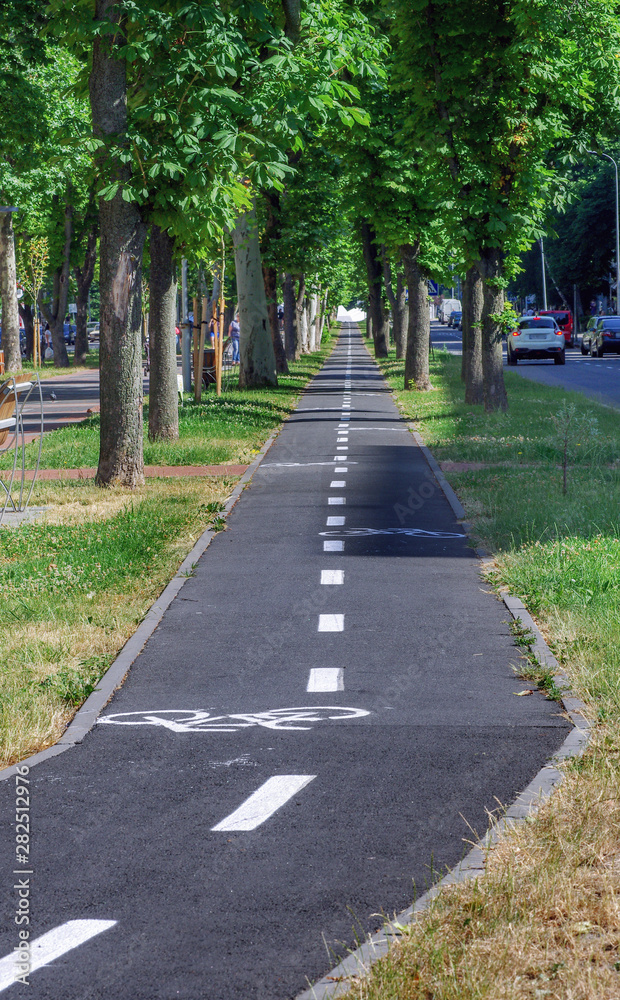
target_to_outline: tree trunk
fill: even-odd
[[[409,302],[409,313],[405,368],[405,389],[409,389],[412,385],[418,390],[425,391],[432,389],[429,370],[430,328],[430,314],[428,300],[428,279],[420,270],[418,263],[419,241],[415,246],[405,245],[400,248],[406,276]]]
[[[278,312],[278,278],[276,266],[263,267],[263,273],[269,320],[270,331],[276,362],[276,370],[278,374],[288,374],[288,365],[280,331]]]
[[[19,313],[24,324],[24,328],[26,347],[26,356],[27,360],[31,361],[33,357],[34,333],[34,322],[33,307],[29,304],[19,302]]]
[[[478,266],[473,264],[466,273],[462,294],[462,378],[465,384],[465,403],[477,405],[484,402],[482,367],[482,337],[481,330],[484,299],[484,286]]]
[[[307,331],[305,328],[305,311],[304,307],[306,287],[305,279],[305,275],[301,274],[299,278],[299,282],[295,302],[295,315],[298,343],[299,356],[304,353],[307,353]]]
[[[73,228],[71,196],[72,186],[68,184],[65,196],[64,227],[64,242],[62,264],[54,273],[51,303],[44,302],[42,289],[39,295],[39,307],[50,328],[55,367],[69,367],[69,361],[64,334],[64,322],[67,312],[69,292],[70,258]]]
[[[484,295],[482,321],[482,371],[484,406],[487,413],[498,410],[505,411],[509,408],[504,381],[501,326],[493,316],[501,313],[504,306],[504,291],[498,284],[503,272],[503,251],[498,248],[486,248],[481,255],[480,269],[484,280]]]
[[[117,160],[112,174],[121,185],[112,200],[101,199],[99,207],[100,233],[100,393],[101,412],[99,464],[96,479],[99,486],[115,483],[133,488],[143,484],[143,386],[141,344],[141,305],[142,259],[146,230],[137,206],[122,199],[122,183],[130,177],[128,166]],[[94,134],[110,142],[124,143],[127,121],[126,63],[112,54],[127,43],[122,27],[122,4],[114,0],[97,0],[95,15],[97,21],[109,20],[120,26],[115,35],[104,34],[95,38],[89,86]]]
[[[248,388],[277,385],[276,363],[269,322],[263,277],[255,209],[239,214],[233,233],[240,328],[240,371],[239,386]]]
[[[307,308],[308,340],[309,350],[311,354],[317,350],[316,325],[318,306],[318,295],[314,291],[308,299]]]
[[[375,353],[375,357],[388,357],[389,319],[383,307],[382,296],[382,266],[377,254],[376,240],[374,228],[364,219],[361,225],[361,234],[364,260],[366,267],[369,296],[369,313],[371,321]]]
[[[285,344],[286,356],[288,360],[295,361],[299,359],[300,353],[298,330],[296,319],[296,308],[293,277],[290,273],[286,273],[284,281],[283,292],[284,312]]]
[[[149,337],[150,363],[149,392],[149,440],[178,440],[178,389],[175,328],[176,314],[177,285],[174,258],[175,239],[156,225],[152,225],[150,236],[150,333]]]
[[[17,291],[14,235],[11,212],[0,213],[0,295],[2,302],[1,324],[2,330],[2,349],[4,353],[5,367],[7,371],[15,372],[21,370],[22,366],[19,333],[19,317]]]
[[[88,329],[88,301],[90,288],[93,280],[96,260],[97,236],[96,227],[88,231],[83,267],[75,266],[74,271],[77,287],[77,305],[74,365],[82,364],[89,352]]]
[[[68,183],[65,195],[64,226],[64,240],[62,265],[57,274],[56,293],[54,307],[54,315],[50,326],[54,356],[54,366],[58,368],[69,367],[69,361],[64,334],[64,323],[67,312],[69,296],[70,260],[73,226],[72,185]]]
[[[396,301],[396,310],[394,324],[394,335],[396,350],[396,356],[399,360],[405,357],[407,341],[408,311],[406,288],[406,282],[402,273],[398,273],[397,278]]]

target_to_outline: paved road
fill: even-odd
[[[510,665],[518,659],[502,606],[480,582],[475,558],[354,328],[345,328],[333,353],[311,385],[229,518],[228,529],[215,538],[96,726],[80,745],[32,769],[32,933],[62,955],[32,974],[30,986],[9,985],[6,996],[36,1000],[290,1000],[327,972],[360,932],[378,927],[378,913],[400,911],[441,871],[459,861],[474,830],[484,832],[489,808],[512,800],[562,742],[568,730],[556,707],[538,694],[522,699]],[[5,913],[18,906],[12,821],[15,803],[14,782],[0,782]],[[18,933],[10,920],[0,936],[0,957],[11,954]]]
[[[566,366],[557,366],[550,360],[519,361],[518,365],[511,369],[526,378],[554,387],[578,391],[600,402],[616,407],[620,407],[620,355],[609,355],[599,359],[582,356],[579,347],[566,350]],[[462,339],[460,331],[453,331],[440,324],[432,324],[431,330],[432,342],[435,347],[444,347],[452,352],[460,354],[462,350]],[[504,344],[504,360],[506,357],[506,349]]]

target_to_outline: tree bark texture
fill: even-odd
[[[484,403],[482,365],[482,319],[484,300],[484,287],[478,265],[473,265],[467,270],[463,286],[462,301],[462,378],[465,384],[465,403],[477,405]]]
[[[34,334],[34,320],[33,307],[29,304],[23,303],[19,301],[19,313],[24,324],[24,328],[26,347],[26,356],[27,360],[31,361],[33,356]]]
[[[129,167],[117,162],[113,176],[122,184],[114,197],[108,201],[101,199],[99,209],[100,235],[100,391],[101,412],[99,464],[96,479],[99,485],[118,484],[133,488],[143,484],[143,387],[141,341],[141,301],[142,259],[146,229],[137,205],[122,200],[122,185],[129,177]],[[121,24],[121,4],[114,0],[97,0],[95,18],[100,21],[108,19],[120,25],[113,39],[106,35],[95,40],[89,87],[94,133],[105,139],[123,143],[127,124],[127,90],[125,61],[114,57],[114,50],[126,43]]]
[[[407,342],[405,362],[405,390],[414,387],[422,392],[433,389],[430,381],[429,362],[430,336],[430,315],[428,299],[428,279],[420,270],[418,263],[419,244],[414,246],[409,244],[400,247],[407,282],[409,305],[409,312]]]
[[[497,283],[502,276],[503,268],[503,254],[501,248],[487,248],[481,256],[480,268],[484,281],[484,293],[482,323],[482,370],[484,406],[487,413],[498,410],[505,411],[509,408],[504,380],[501,326],[492,316],[502,313],[504,305],[504,291]]]
[[[175,326],[176,318],[177,285],[174,258],[175,240],[168,233],[153,224],[150,235],[150,324],[149,342],[150,348],[149,421],[148,434],[150,440],[177,440],[179,435],[178,412],[178,389]]]
[[[369,298],[369,313],[376,357],[388,357],[389,319],[383,307],[382,296],[382,265],[378,255],[374,228],[364,219],[361,225],[361,234],[364,260],[366,267]]]
[[[240,213],[233,231],[240,329],[240,369],[239,386],[248,388],[277,385],[276,363],[267,309],[255,209]]]
[[[295,44],[298,40],[301,30],[301,0],[282,0],[283,9],[285,14],[285,35]]]
[[[263,267],[263,272],[271,337],[276,361],[276,370],[278,374],[287,374],[289,370],[285,350],[280,331],[278,312],[278,274],[275,266]]]
[[[295,313],[299,355],[307,353],[307,329],[305,323],[306,316],[304,307],[306,291],[305,275],[301,274],[299,278],[299,282],[296,290],[295,305]]]
[[[1,324],[2,328],[2,345],[6,370],[13,372],[21,370],[22,366],[19,336],[19,316],[17,291],[14,234],[12,222],[12,212],[0,213],[0,295],[2,302]]]
[[[97,240],[97,233],[95,227],[87,232],[86,247],[83,266],[74,266],[74,274],[77,286],[77,305],[74,365],[82,364],[89,352],[88,329],[88,301],[90,288],[93,280],[96,260]]]
[[[285,347],[287,359],[291,361],[299,359],[300,353],[297,322],[296,319],[296,306],[293,276],[289,272],[284,275],[283,292],[284,316],[285,338]]]

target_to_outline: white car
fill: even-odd
[[[519,359],[527,359],[552,358],[555,364],[561,365],[565,364],[565,342],[564,333],[552,317],[535,315],[530,317],[522,317],[518,322],[517,328],[507,335],[507,365],[516,365]]]

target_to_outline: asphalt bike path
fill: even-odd
[[[510,669],[519,657],[508,630],[506,610],[481,582],[473,551],[398,411],[356,328],[348,325],[228,518],[135,662],[127,679],[82,743],[30,770],[29,798],[33,832],[27,870],[15,861],[15,782],[0,782],[5,921],[0,940],[0,994],[33,1000],[290,1000],[324,975],[358,938],[407,905],[468,850],[468,842],[487,829],[487,811],[513,800],[564,740],[568,727],[556,705],[539,695],[515,697],[524,686]],[[29,986],[13,982],[12,951],[16,947],[19,871],[27,871],[34,963]]]

